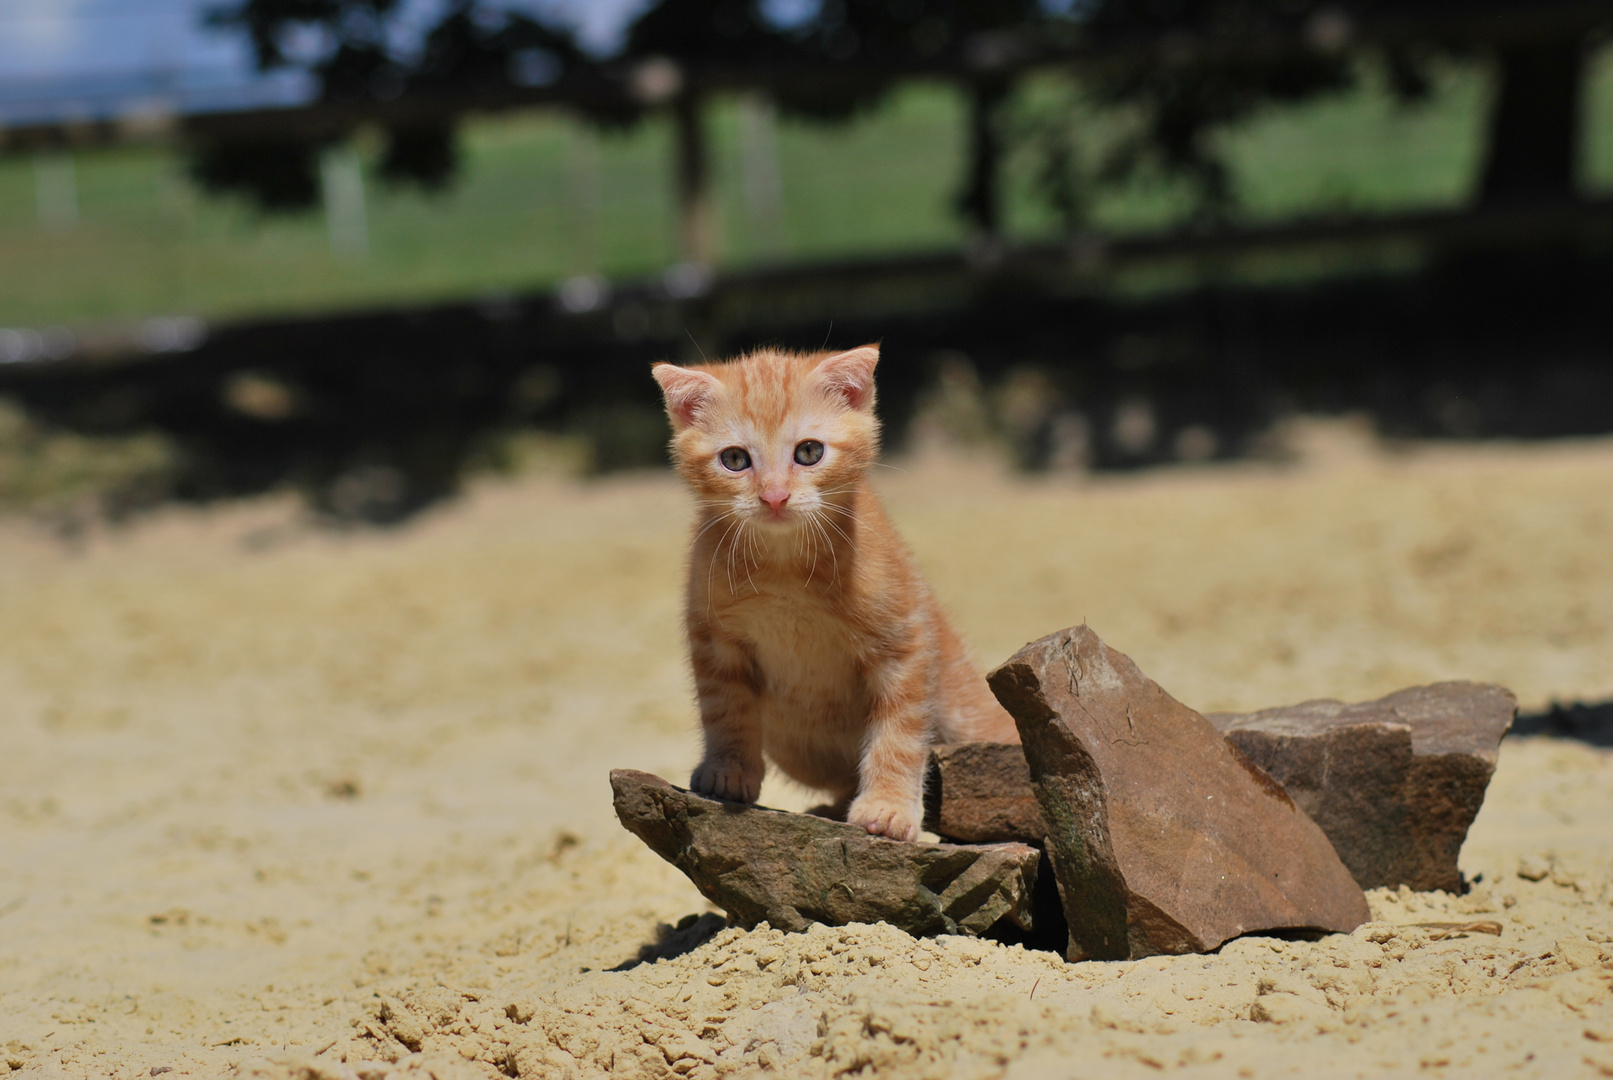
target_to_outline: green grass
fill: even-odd
[[[1421,103],[1399,103],[1373,69],[1365,71],[1361,92],[1300,107],[1271,108],[1245,127],[1222,139],[1238,180],[1238,197],[1247,217],[1256,220],[1276,220],[1297,215],[1337,212],[1379,213],[1453,206],[1467,201],[1481,164],[1488,85],[1479,70],[1451,67],[1440,70],[1432,94]]]
[[[463,172],[451,190],[434,196],[367,183],[368,255],[346,258],[330,253],[322,213],[267,219],[237,200],[207,196],[189,182],[180,156],[154,147],[88,152],[76,156],[79,219],[71,228],[47,229],[37,219],[32,159],[0,157],[0,326],[73,324],[176,313],[220,317],[371,306],[537,289],[585,272],[625,278],[654,273],[677,259],[669,127],[655,119],[626,134],[602,135],[555,114],[475,121],[463,134]],[[780,120],[775,130],[781,195],[776,213],[757,212],[745,194],[740,106],[721,101],[708,114],[722,264],[957,248],[968,235],[951,208],[964,166],[963,100],[950,88],[921,85],[907,88],[871,114],[846,127]],[[1370,73],[1358,92],[1297,107],[1270,109],[1221,138],[1233,170],[1241,220],[1262,221],[1333,211],[1377,212],[1462,205],[1470,195],[1480,156],[1488,82],[1477,67],[1443,70],[1427,103],[1402,107]],[[1143,231],[1169,226],[1190,207],[1181,185],[1146,181],[1095,198],[1089,220],[1106,231]],[[1584,175],[1588,190],[1613,192],[1613,52],[1596,59],[1587,103]],[[1032,192],[1028,156],[1016,153],[1005,162],[1005,217],[1010,237],[1032,239],[1057,235],[1057,221]],[[1076,102],[1068,113],[1076,141],[1089,161],[1123,131],[1125,119]],[[1024,91],[1027,103],[1069,101],[1068,91],[1045,79]],[[373,166],[377,146],[362,138],[357,150]]]
[[[744,193],[737,103],[724,103],[713,109],[708,122],[714,145],[714,179],[721,211],[720,246],[726,263],[779,258],[821,258],[879,251],[949,248],[962,242],[966,230],[949,208],[964,161],[961,100],[947,88],[920,86],[899,94],[874,116],[843,126],[785,119],[778,121],[776,143],[781,200],[780,227],[770,249],[760,227],[766,221],[751,214]]]
[[[370,253],[364,257],[337,257],[330,252],[322,214],[264,217],[237,200],[210,198],[190,185],[176,156],[152,150],[128,150],[81,156],[78,170],[80,222],[69,230],[49,231],[34,222],[32,162],[12,160],[0,167],[0,324],[82,321],[177,311],[212,316],[291,310],[326,309],[535,287],[586,269],[633,275],[665,264],[671,253],[671,198],[663,179],[666,135],[662,125],[648,125],[633,137],[595,140],[553,119],[475,125],[465,140],[464,176],[452,190],[437,196],[367,184]],[[587,181],[575,175],[573,144],[586,138],[597,151],[600,213],[589,214],[577,193]]]
[[[1604,196],[1613,195],[1613,48],[1604,48],[1594,56],[1588,73],[1584,115],[1584,140],[1582,145],[1581,176],[1586,189]]]

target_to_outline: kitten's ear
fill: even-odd
[[[851,409],[864,410],[871,408],[874,398],[873,372],[879,358],[879,345],[870,344],[830,356],[820,362],[815,370],[831,394],[843,400]]]
[[[652,366],[652,374],[662,389],[668,414],[676,430],[680,431],[692,424],[720,387],[719,381],[709,373],[680,367],[670,363],[663,362]]]

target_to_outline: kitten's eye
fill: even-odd
[[[822,459],[824,452],[824,445],[818,440],[805,440],[798,444],[794,452],[794,459],[796,463],[805,466],[814,465]]]
[[[729,447],[719,452],[719,460],[726,469],[733,472],[742,472],[751,467],[751,458],[747,451],[738,447]],[[797,453],[799,457],[799,449]]]

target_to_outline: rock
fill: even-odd
[[[970,843],[1017,841],[1041,844],[1044,832],[1040,810],[1030,784],[1030,772],[1021,746],[1017,744],[978,742],[937,746],[932,750],[926,787],[926,828],[948,839]]]
[[[1208,714],[1206,718],[1232,741],[1242,754],[1269,773],[1323,830],[1359,885],[1461,891],[1457,855],[1494,771],[1498,744],[1516,708],[1508,691],[1487,684],[1447,683],[1405,690],[1378,701],[1356,705],[1322,700],[1250,714]],[[975,743],[938,747],[932,752],[926,827],[950,839],[971,842],[1015,840],[1040,844],[1044,831],[1021,748],[1010,744]]]
[[[1040,851],[1023,844],[973,845],[907,843],[871,836],[862,828],[813,816],[712,800],[676,787],[649,773],[615,769],[611,774],[616,812],[623,825],[681,871],[736,924],[750,929],[763,921],[786,931],[804,931],[813,921],[831,925],[882,921],[916,935],[981,934],[1004,919],[1025,930],[1033,929],[1032,900]]]
[[[1455,893],[1464,887],[1457,863],[1461,845],[1481,805],[1496,764],[1499,743],[1517,711],[1511,692],[1490,684],[1451,682],[1406,689],[1372,702],[1351,705],[1327,699],[1247,714],[1209,714],[1208,719],[1248,758],[1271,775],[1326,834],[1361,888],[1406,886],[1422,891],[1441,889]]]
[[[1117,959],[1211,950],[1241,934],[1282,928],[1348,932],[1370,918],[1365,898],[1317,825],[1304,815],[1276,782],[1246,760],[1204,719],[1143,675],[1128,657],[1111,649],[1083,625],[1029,644],[988,676],[989,685],[1019,726],[1034,792],[1047,826],[1047,844],[1069,926],[1068,959]]]
[[[1535,882],[1543,880],[1551,874],[1552,867],[1549,861],[1538,855],[1526,855],[1520,859],[1517,872],[1517,876],[1523,879]]]

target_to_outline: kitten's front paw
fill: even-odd
[[[852,803],[846,819],[849,823],[865,827],[870,834],[883,836],[900,841],[911,841],[917,838],[922,817],[922,809],[920,805],[906,806],[866,796]]]
[[[754,803],[758,799],[762,776],[760,772],[748,772],[741,763],[728,760],[706,759],[694,770],[690,782],[690,789],[697,794],[733,802]]]

